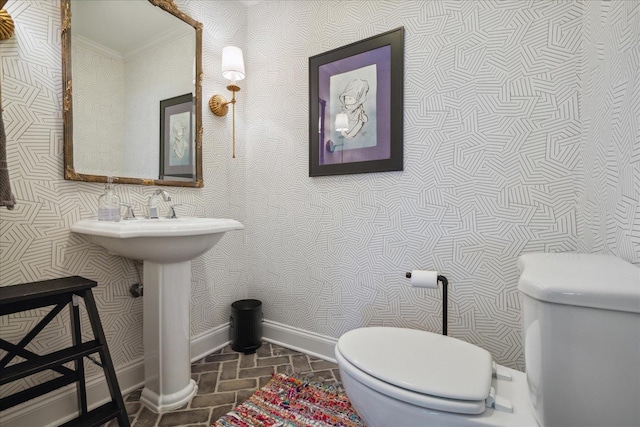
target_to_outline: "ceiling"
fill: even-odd
[[[72,0],[72,6],[73,34],[93,41],[121,54],[125,54],[133,47],[148,44],[151,40],[161,38],[167,34],[180,31],[193,30],[189,25],[158,7],[154,6],[146,0],[111,1],[103,0],[86,0],[78,1]]]

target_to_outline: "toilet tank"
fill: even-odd
[[[538,422],[543,427],[626,426],[640,426],[640,268],[613,256],[596,254],[546,253],[542,254],[528,254],[521,256],[518,263],[521,273],[518,287],[523,299],[523,328],[526,371],[531,403]]]

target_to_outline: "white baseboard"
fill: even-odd
[[[337,339],[273,321],[267,320],[263,320],[263,339],[274,344],[311,355],[321,359],[336,363],[334,349],[337,343]],[[191,361],[193,362],[200,359],[217,350],[224,347],[230,343],[230,324],[228,323],[217,327],[211,331],[191,338]]]
[[[77,417],[76,385],[72,384],[52,393],[37,398],[1,412],[2,427],[15,427],[34,426],[53,427]],[[263,323],[263,340],[335,363],[334,348],[338,339],[325,336],[265,319]],[[229,323],[217,327],[206,333],[192,337],[190,346],[191,362],[196,361],[229,344]],[[125,395],[144,385],[144,359],[139,358],[124,366],[118,368],[116,373],[121,391]],[[103,374],[87,380],[87,398],[90,410],[107,402],[110,398],[107,386]]]
[[[230,323],[225,323],[205,333],[192,337],[190,347],[191,362],[194,362],[202,358],[219,349],[224,347],[230,343]]]
[[[337,343],[337,339],[272,321],[264,320],[263,325],[263,339],[269,342],[314,356],[321,359],[336,363],[334,349]]]

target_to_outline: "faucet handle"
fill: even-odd
[[[174,205],[170,205],[169,208],[169,212],[167,216],[167,219],[176,219],[178,218],[176,214],[175,208],[179,206],[183,206],[183,204],[176,204]]]
[[[133,205],[122,203],[119,205],[126,208],[126,214],[124,218],[124,220],[131,220],[136,219],[136,218]]]

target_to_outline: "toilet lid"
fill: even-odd
[[[340,352],[352,365],[378,379],[398,387],[420,393],[443,398],[474,401],[484,400],[489,394],[492,375],[492,357],[486,350],[469,343],[457,339],[428,332],[401,328],[379,327],[372,327],[352,330],[341,336],[337,345]]]
[[[640,268],[615,256],[600,254],[559,253],[531,253],[520,256],[518,263],[521,273],[518,285],[519,290],[530,297],[542,301],[575,306],[579,306],[636,313],[640,313]]]

